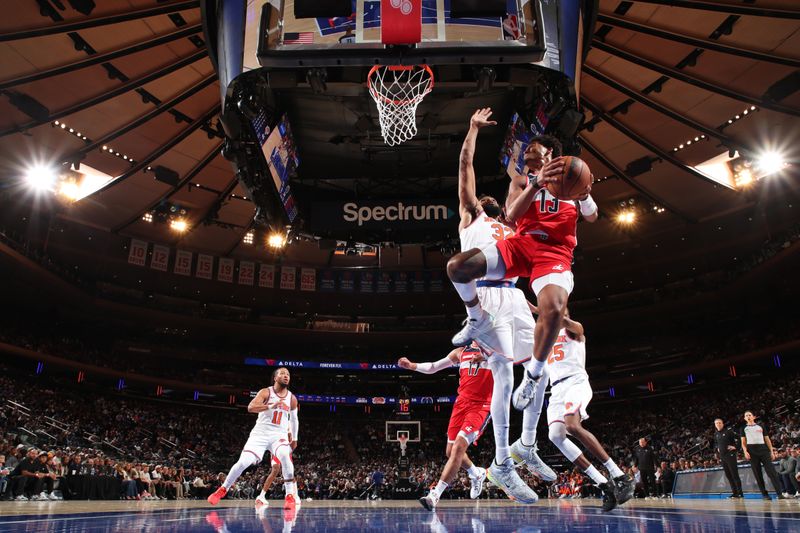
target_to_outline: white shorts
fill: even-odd
[[[243,452],[249,452],[256,456],[260,462],[263,458],[265,451],[269,450],[274,458],[278,448],[285,445],[289,447],[288,435],[279,433],[255,434],[251,433],[243,449]]]
[[[514,287],[478,287],[477,292],[480,303],[483,309],[494,318],[495,331],[502,344],[500,351],[509,359],[517,363],[526,361],[532,357],[535,322],[524,294],[521,290]]]
[[[587,375],[582,374],[577,374],[566,378],[562,381],[556,381],[556,385],[551,387],[551,395],[547,411],[548,425],[558,422],[564,422],[564,416],[580,412],[581,420],[589,418],[587,411],[587,407],[592,398],[593,394]]]
[[[531,282],[531,287],[534,293],[537,297],[543,288],[548,285],[556,285],[566,290],[569,296],[573,290],[574,286],[574,278],[571,271],[565,271],[563,272],[547,274],[536,279]]]

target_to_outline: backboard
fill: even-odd
[[[380,0],[352,0],[352,13],[345,17],[309,18],[295,19],[294,0],[249,0],[247,10],[244,65],[246,69],[262,67],[271,68],[333,66],[369,66],[377,64],[464,64],[535,63],[542,60],[546,51],[543,19],[540,0],[507,0],[507,13],[502,17],[455,18],[451,16],[450,0],[416,0],[421,11],[421,40],[408,46],[387,46],[382,43],[382,16]]]

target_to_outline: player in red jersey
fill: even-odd
[[[430,492],[418,501],[429,511],[434,510],[442,494],[452,482],[460,468],[464,467],[468,474],[471,486],[470,497],[476,499],[480,496],[486,476],[486,470],[475,466],[467,455],[468,446],[476,442],[489,422],[493,385],[492,373],[485,357],[480,356],[481,352],[480,348],[473,346],[453,349],[446,357],[435,362],[415,363],[404,357],[399,359],[397,364],[402,368],[428,374],[455,367],[459,367],[459,380],[458,397],[453,407],[448,428],[446,452],[448,459],[436,486],[431,488]]]
[[[483,345],[494,342],[492,317],[481,308],[477,295],[475,280],[484,276],[494,279],[513,276],[527,276],[536,295],[539,315],[535,328],[533,357],[527,366],[524,380],[514,393],[513,401],[515,408],[522,409],[529,404],[534,395],[534,388],[542,374],[546,358],[558,334],[573,285],[571,266],[574,249],[577,243],[576,230],[579,213],[590,223],[598,219],[597,207],[587,188],[584,198],[576,202],[562,201],[552,196],[546,188],[547,184],[556,181],[564,168],[560,142],[552,136],[542,135],[533,138],[524,153],[525,166],[523,174],[513,173],[506,202],[506,219],[516,225],[516,234],[490,247],[469,250],[453,256],[447,264],[448,276],[467,307],[468,323],[453,339],[460,344],[467,340],[475,340]]]

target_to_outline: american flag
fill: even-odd
[[[313,44],[314,40],[314,32],[288,32],[283,34],[283,44],[287,45],[292,44]]]

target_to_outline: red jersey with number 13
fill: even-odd
[[[553,196],[547,189],[543,188],[537,192],[529,208],[517,221],[516,230],[517,235],[532,235],[541,243],[548,245],[569,247],[570,252],[577,244],[577,231],[578,210],[574,201],[562,201]]]
[[[458,396],[476,402],[490,403],[491,401],[493,386],[493,378],[486,359],[479,362],[473,362],[473,357],[480,354],[480,348],[472,346],[468,346],[463,348],[460,355]]]

